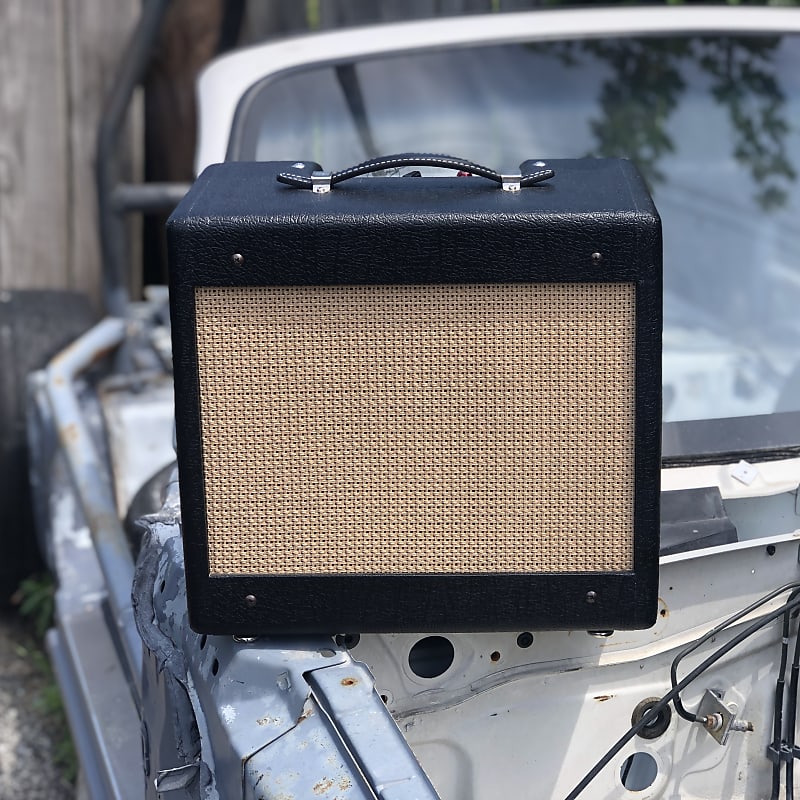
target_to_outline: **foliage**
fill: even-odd
[[[34,707],[48,722],[53,733],[52,740],[54,744],[53,756],[65,779],[73,784],[77,777],[77,757],[69,731],[60,691],[48,659],[42,649],[45,634],[54,623],[55,597],[55,587],[52,577],[48,574],[32,575],[23,581],[13,598],[21,617],[29,621],[36,640],[36,646],[17,644],[17,655],[29,663],[43,680]]]
[[[612,75],[602,83],[599,97],[600,115],[590,122],[596,145],[588,155],[633,158],[651,186],[665,181],[664,160],[676,149],[666,126],[688,86],[684,75],[693,75],[692,80],[710,80],[710,93],[727,112],[734,132],[733,155],[739,165],[749,173],[756,187],[755,200],[766,211],[782,207],[787,201],[786,185],[798,176],[787,155],[786,140],[792,129],[787,117],[785,96],[775,76],[772,62],[780,40],[774,37],[674,37],[585,41],[549,45],[566,66],[575,66],[584,57],[591,57],[608,64]]]
[[[32,575],[23,581],[13,598],[20,615],[31,623],[33,631],[39,641],[43,641],[46,631],[52,626],[54,614],[55,590],[52,578],[48,574]]]
[[[712,92],[717,100],[728,107],[730,117],[739,137],[733,154],[741,165],[748,168],[759,189],[755,199],[766,210],[782,207],[787,199],[787,193],[780,184],[780,179],[794,180],[796,173],[786,155],[785,140],[791,129],[784,112],[785,99],[782,91],[770,69],[770,57],[777,43],[773,40],[737,40],[735,47],[731,40],[708,41],[706,50],[699,59],[701,66],[714,80]]]

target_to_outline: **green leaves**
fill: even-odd
[[[17,606],[20,615],[31,623],[33,631],[39,641],[43,640],[46,633],[53,623],[55,600],[55,587],[52,577],[48,574],[32,575],[23,581],[12,599]]]

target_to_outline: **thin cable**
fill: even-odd
[[[694,681],[698,676],[746,639],[786,612],[800,607],[800,597],[796,597],[753,623],[708,657],[681,680],[643,715],[642,719],[628,730],[599,760],[567,796],[565,800],[575,800],[617,753],[643,728],[652,722],[665,706],[674,700],[683,689]],[[764,598],[753,607],[755,607],[768,599]],[[740,618],[744,612],[740,612],[735,618]]]
[[[793,788],[794,754],[796,719],[798,687],[798,672],[800,672],[800,625],[796,637],[791,670],[791,675],[787,711],[787,721],[788,725],[787,742],[788,759],[786,765],[786,787],[785,796],[786,800],[793,800]]]
[[[740,619],[784,592],[792,589],[796,590],[800,589],[800,582],[795,581],[784,585],[774,590],[733,615],[692,643],[677,654],[671,665],[671,684],[673,688],[677,685],[677,668],[682,659],[691,653],[703,644]],[[674,703],[675,710],[681,717],[690,722],[696,722],[697,718],[695,714],[686,710],[678,696]],[[787,604],[794,598],[795,592],[787,599]]]
[[[781,659],[776,684],[773,719],[773,742],[772,747],[775,754],[779,754],[781,749],[783,720],[782,716],[786,666],[788,657],[790,614],[787,610],[784,614],[781,649]],[[777,757],[773,763],[771,791],[770,800],[779,800],[780,790],[780,761]]]

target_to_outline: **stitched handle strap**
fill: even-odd
[[[312,189],[319,192],[326,192],[335,185],[347,179],[378,171],[396,168],[426,166],[453,169],[483,177],[502,185],[504,189],[515,191],[522,187],[531,186],[554,177],[555,173],[552,169],[543,169],[527,174],[504,175],[492,169],[468,160],[440,154],[426,154],[405,153],[371,159],[349,168],[332,173],[315,173],[312,177],[288,172],[281,173],[276,177],[279,182],[298,188]]]

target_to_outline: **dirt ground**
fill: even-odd
[[[65,734],[57,717],[47,712],[46,707],[53,702],[53,678],[47,674],[46,658],[32,636],[17,616],[6,612],[0,612],[0,800],[52,800],[56,798],[71,800],[75,797],[74,788],[65,776],[65,769],[57,764],[58,755],[64,750],[63,739]]]

